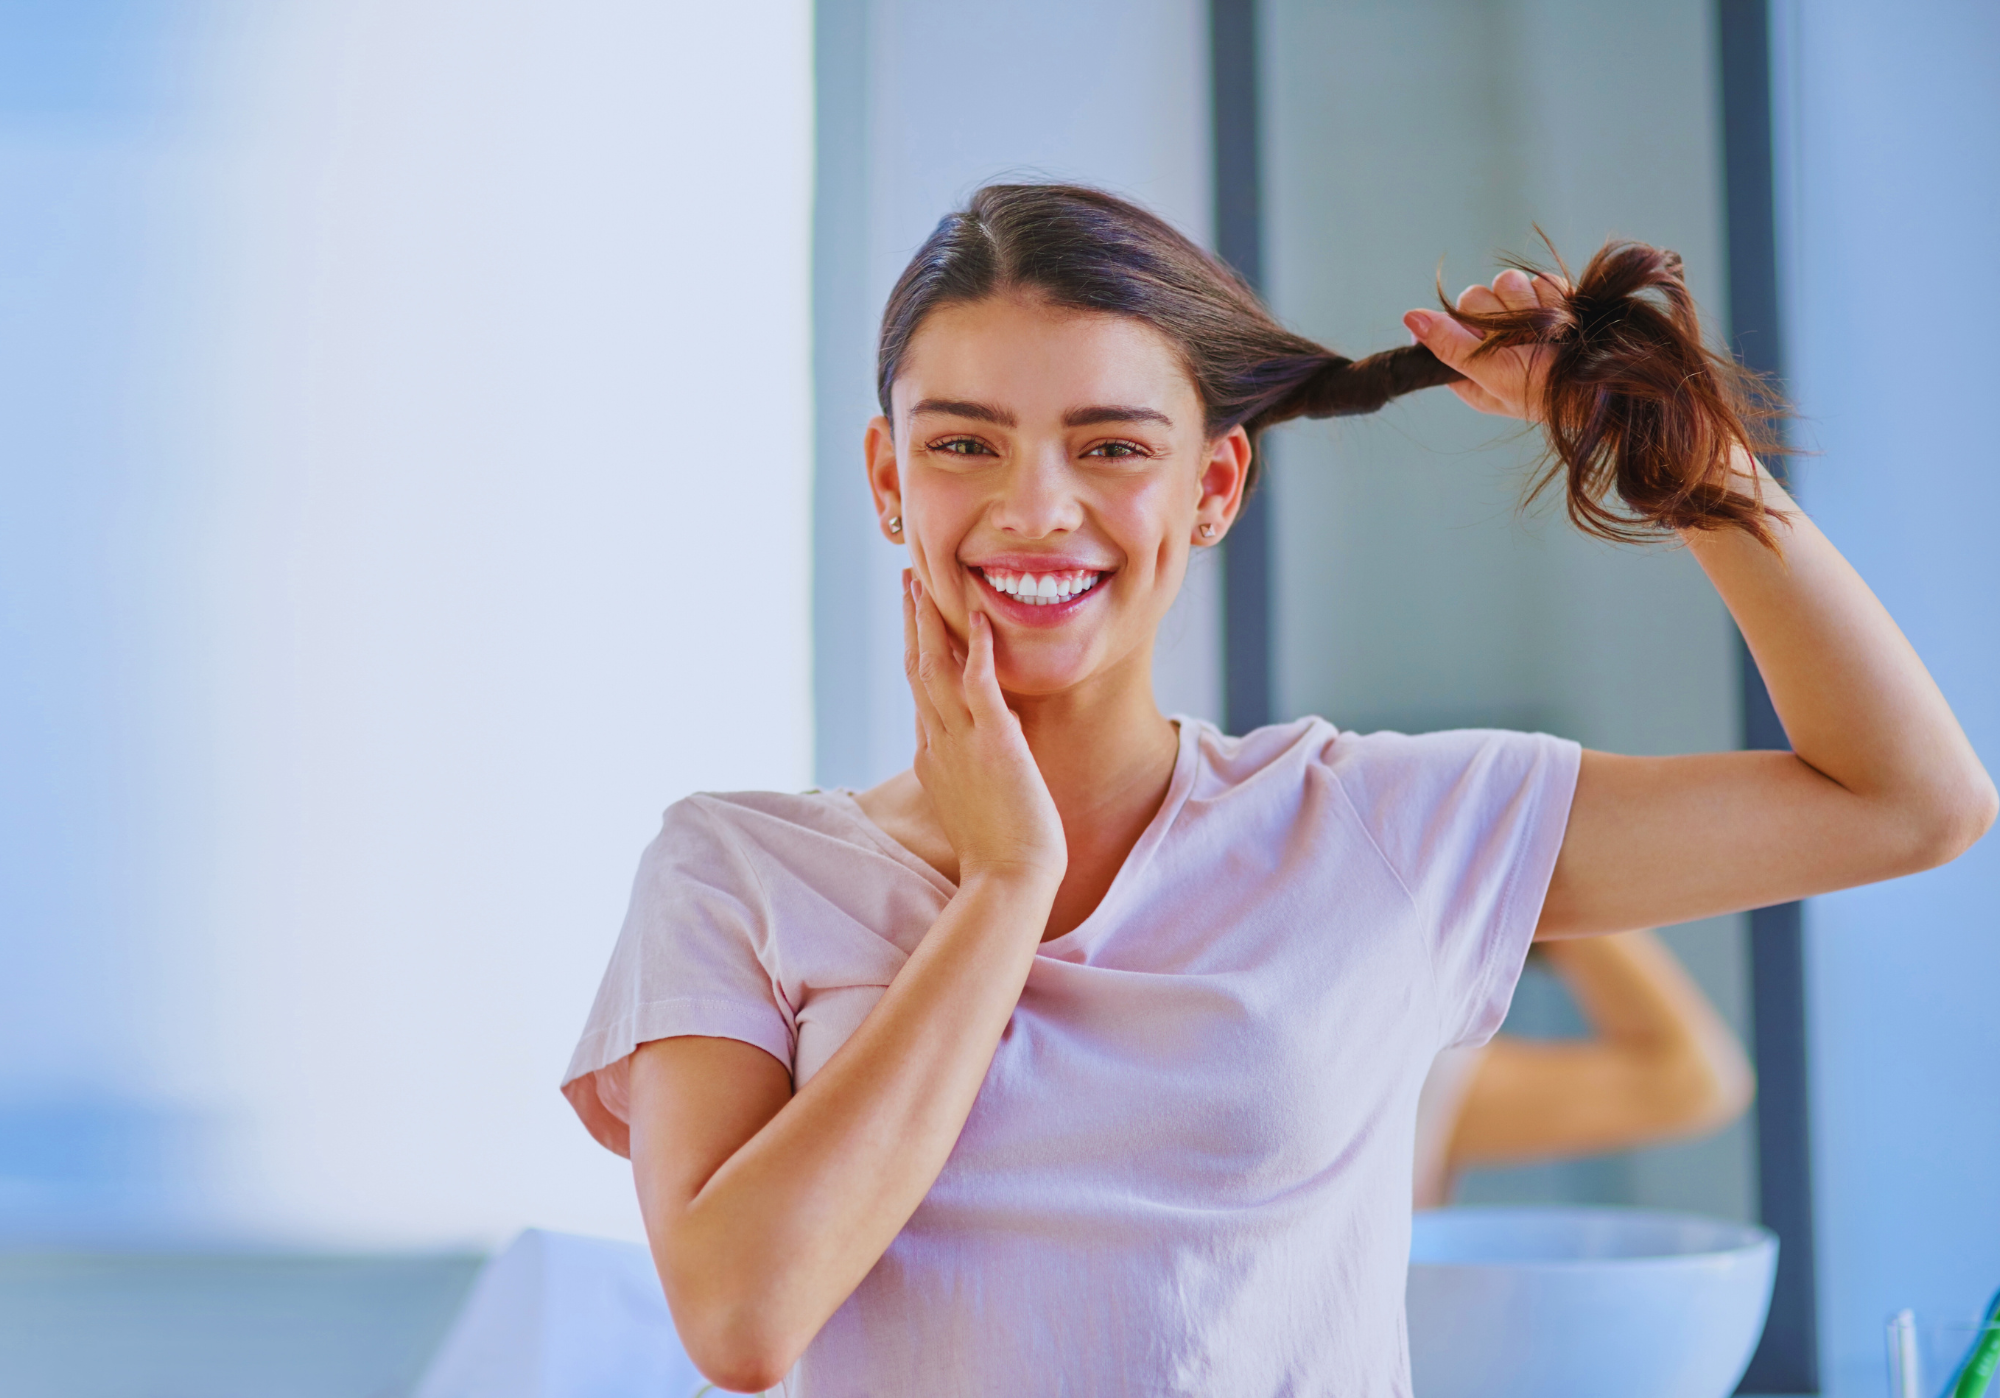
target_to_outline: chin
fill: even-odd
[[[1095,646],[1087,641],[1070,641],[1049,637],[1022,638],[999,635],[996,656],[996,676],[1004,693],[1025,697],[1039,697],[1063,693],[1087,681],[1101,668]]]

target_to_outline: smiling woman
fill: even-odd
[[[1757,415],[1731,367],[1707,354],[1674,257],[1630,244],[1601,253],[1575,282],[1512,268],[1441,313],[1411,311],[1416,346],[1355,362],[1283,331],[1236,277],[1158,219],[1096,190],[997,185],[943,222],[900,280],[886,311],[865,464],[885,539],[905,546],[906,671],[918,713],[912,767],[872,790],[695,796],[674,806],[643,861],[623,934],[564,1088],[594,1136],[631,1158],[655,1258],[686,1349],[718,1385],[799,1393],[1408,1393],[1401,1313],[1419,1089],[1441,1048],[1483,1044],[1500,1024],[1530,942],[1678,921],[1894,875],[1955,857],[1993,821],[1995,791],[1928,676],[1880,605],[1754,459]],[[1313,717],[1233,738],[1154,704],[1149,657],[1192,550],[1224,537],[1254,480],[1261,429],[1291,417],[1373,410],[1401,392],[1445,383],[1475,409],[1546,424],[1576,522],[1600,534],[1679,532],[1738,619],[1798,751],[1620,758],[1539,733],[1353,734]]]

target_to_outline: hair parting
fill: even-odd
[[[882,412],[890,415],[892,387],[917,330],[932,309],[1014,290],[1034,292],[1060,307],[1132,316],[1149,324],[1177,347],[1201,397],[1210,438],[1241,425],[1252,438],[1251,486],[1262,469],[1256,445],[1263,430],[1290,419],[1372,414],[1397,397],[1462,378],[1423,346],[1407,346],[1353,360],[1283,328],[1239,275],[1155,215],[1098,189],[1060,184],[987,185],[937,226],[901,275],[883,312],[876,381]],[[1782,449],[1772,426],[1783,407],[1762,381],[1707,347],[1675,253],[1617,241],[1602,249],[1573,282],[1551,246],[1561,292],[1554,304],[1484,315],[1445,308],[1460,324],[1485,336],[1478,353],[1531,344],[1547,352],[1542,409],[1551,462],[1529,491],[1531,500],[1562,479],[1569,516],[1583,531],[1613,540],[1648,539],[1669,531],[1733,528],[1774,543],[1761,493],[1737,491],[1731,458],[1738,443],[1756,453]]]

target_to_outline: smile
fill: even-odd
[[[1036,574],[996,568],[974,568],[975,572],[994,590],[1017,602],[1032,606],[1055,606],[1081,596],[1095,586],[1105,574],[1101,571],[1077,570]]]

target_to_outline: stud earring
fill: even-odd
[[[900,515],[890,517],[887,523],[888,530],[892,533],[900,533],[902,530],[902,523]]]
[[[1214,538],[1216,531],[1216,526],[1211,523],[1204,523],[1199,526],[1199,531],[1202,538]]]

